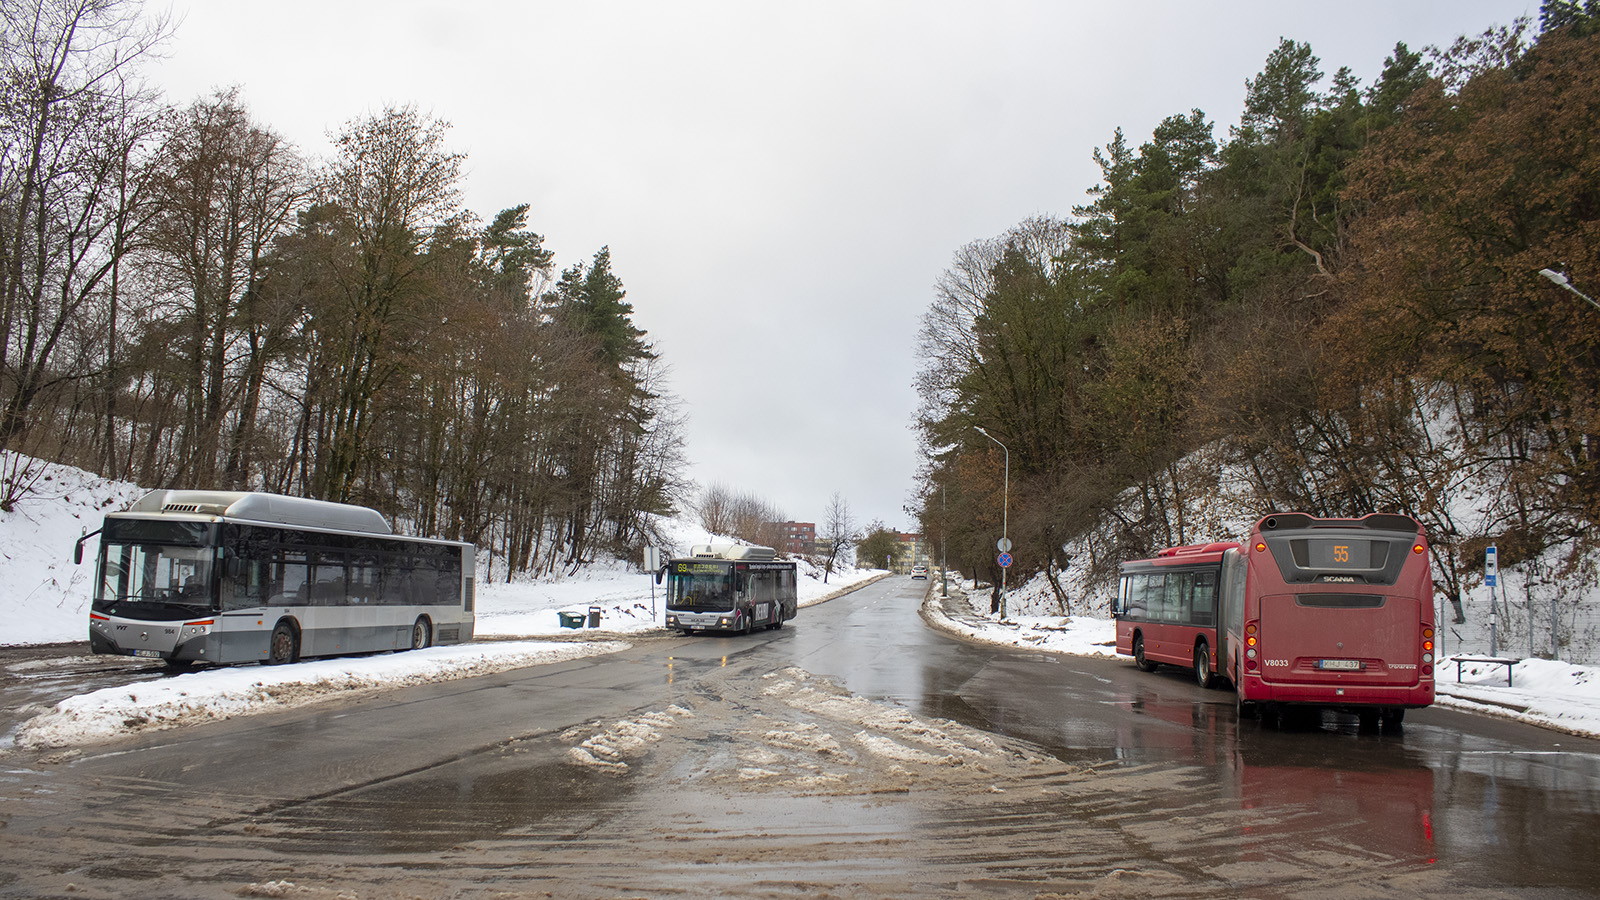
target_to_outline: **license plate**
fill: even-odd
[[[158,659],[162,657],[159,651],[151,650],[137,650],[133,653],[135,657],[144,658],[149,658]]]
[[[1318,668],[1322,669],[1339,670],[1359,670],[1363,667],[1359,660],[1328,659],[1318,660]]]

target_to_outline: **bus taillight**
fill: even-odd
[[[1258,654],[1257,648],[1258,640],[1258,624],[1250,621],[1245,627],[1245,665],[1247,670],[1256,670]]]
[[[1412,550],[1413,554],[1419,554],[1423,553],[1425,548],[1423,544],[1419,542],[1413,545]]]
[[[1433,628],[1425,626],[1422,631],[1423,640],[1422,645],[1423,652],[1422,661],[1425,663],[1432,663],[1434,656],[1433,652],[1434,648],[1434,632]]]

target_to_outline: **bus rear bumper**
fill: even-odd
[[[1429,706],[1434,702],[1435,692],[1431,679],[1412,685],[1298,685],[1266,682],[1258,677],[1246,676],[1239,688],[1240,695],[1245,701],[1259,704],[1300,705],[1353,708],[1379,706],[1405,708],[1420,708]]]

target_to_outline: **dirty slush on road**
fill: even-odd
[[[1439,878],[1424,866],[1353,846],[1337,829],[1314,823],[1278,823],[1258,812],[1220,805],[1205,773],[1195,767],[1107,762],[1071,766],[1034,746],[857,696],[798,668],[788,668],[757,678],[703,672],[671,703],[622,718],[518,737],[490,750],[375,783],[312,798],[188,797],[178,785],[120,785],[121,812],[7,836],[7,867],[27,858],[27,870],[0,884],[0,896],[403,898],[631,897],[910,898],[947,897],[1188,897],[1197,891],[1246,890],[1254,896],[1407,897],[1439,890]],[[1292,853],[1242,845],[1241,835],[1280,827],[1311,832]],[[158,812],[138,813],[137,796],[165,799]]]

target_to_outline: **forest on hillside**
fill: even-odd
[[[151,487],[271,491],[374,506],[414,533],[471,541],[490,553],[491,575],[547,571],[646,544],[651,513],[670,511],[686,493],[681,414],[646,334],[635,327],[608,249],[560,271],[519,204],[483,221],[461,205],[464,156],[448,148],[448,124],[401,106],[350,121],[338,132],[332,159],[309,159],[250,113],[235,89],[176,106],[142,84],[141,68],[171,32],[171,23],[130,0],[17,0],[0,4],[0,274],[0,511],[34,489],[48,459]]]
[[[998,583],[994,546],[1004,524],[1015,546],[1011,584],[1044,574],[1067,606],[1061,574],[1070,566],[1103,585],[1114,580],[1117,563],[1175,545],[1230,538],[1256,515],[1290,509],[1334,517],[1401,511],[1422,521],[1432,541],[1437,590],[1452,602],[1478,582],[1486,544],[1497,542],[1502,566],[1547,559],[1573,584],[1592,583],[1600,502],[1600,201],[1600,2],[1548,0],[1536,26],[1525,19],[1440,48],[1395,47],[1374,83],[1362,86],[1345,67],[1328,76],[1310,44],[1284,39],[1247,83],[1240,122],[1222,137],[1200,109],[1171,114],[1137,145],[1119,130],[1094,155],[1104,178],[1068,216],[1035,218],[961,248],[941,278],[919,333],[920,522],[952,565]]]

